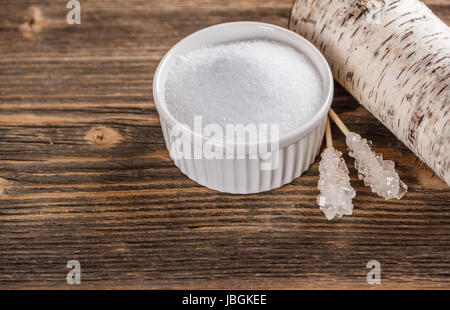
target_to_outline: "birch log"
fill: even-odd
[[[322,51],[329,62],[336,80],[389,129],[450,186],[449,160],[450,128],[450,28],[430,11],[422,2],[414,0],[298,0],[294,4],[289,24],[289,28],[306,37]]]

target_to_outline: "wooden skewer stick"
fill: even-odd
[[[329,148],[333,147],[332,138],[331,128],[330,121],[329,117],[327,117],[326,128],[326,142],[327,148]]]
[[[329,111],[329,116],[336,124],[346,137],[350,132],[349,130],[342,121],[334,111],[335,110],[331,109]]]

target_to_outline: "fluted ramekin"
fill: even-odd
[[[175,164],[183,173],[196,182],[209,188],[223,192],[242,194],[256,193],[270,190],[291,182],[307,170],[314,161],[319,151],[324,134],[327,114],[331,104],[334,90],[332,73],[327,62],[320,52],[309,42],[299,35],[284,28],[269,24],[256,22],[232,22],[209,27],[194,33],[177,43],[163,58],[157,68],[153,81],[153,97],[160,119],[166,145]],[[323,89],[322,102],[316,114],[303,124],[291,132],[281,135],[267,152],[259,154],[252,154],[252,146],[248,143],[241,149],[236,148],[236,152],[242,152],[231,158],[215,158],[211,159],[179,156],[174,153],[174,145],[179,136],[172,133],[175,126],[185,134],[191,136],[190,145],[193,154],[197,151],[201,152],[204,145],[208,139],[199,135],[189,128],[180,124],[168,110],[165,100],[165,83],[171,67],[179,56],[203,46],[245,39],[268,39],[288,44],[299,50],[309,58],[317,69],[322,80]],[[270,157],[277,159],[272,169],[267,170],[261,169]],[[220,147],[226,147],[223,143]]]

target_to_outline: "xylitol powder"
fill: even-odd
[[[300,126],[310,119],[318,111],[322,98],[322,81],[317,70],[309,59],[303,54],[289,45],[274,41],[264,40],[242,40],[199,48],[179,57],[171,69],[166,84],[166,100],[169,111],[179,122],[193,126],[194,116],[202,116],[203,124],[218,124],[222,126],[229,124],[279,124],[280,135]]]

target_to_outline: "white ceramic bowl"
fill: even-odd
[[[191,179],[202,185],[219,191],[240,194],[256,193],[270,190],[291,182],[309,168],[318,154],[324,134],[327,114],[331,104],[334,90],[332,73],[327,62],[320,52],[308,41],[292,31],[270,24],[255,22],[232,22],[209,27],[194,33],[177,43],[163,58],[157,68],[153,81],[153,97],[160,119],[166,145],[176,166]],[[224,158],[206,159],[204,155],[200,158],[184,158],[178,154],[174,154],[173,148],[175,141],[179,136],[174,135],[172,129],[176,126],[180,129],[180,125],[168,110],[165,100],[165,83],[171,67],[179,56],[202,46],[244,39],[268,39],[289,44],[308,56],[317,69],[323,81],[323,92],[322,103],[317,113],[309,120],[291,132],[280,136],[275,143],[276,147],[271,146],[268,153],[252,154],[252,145],[248,144],[239,150],[235,149],[236,156],[230,159]],[[190,146],[193,153],[197,150],[201,153],[206,139],[184,126],[181,133],[192,137]],[[273,164],[271,170],[262,170],[263,165],[267,163],[267,158],[272,158]],[[217,147],[226,147],[226,145],[217,143]]]

